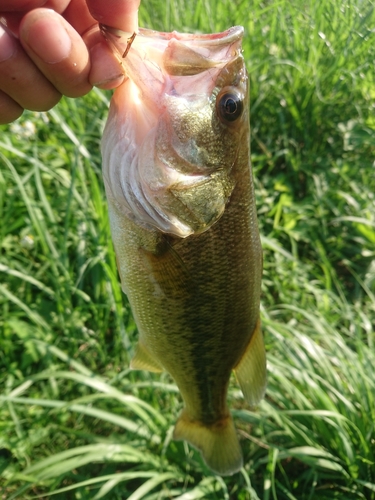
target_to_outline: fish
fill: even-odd
[[[130,37],[119,30],[106,27],[103,32],[122,58],[127,80],[114,92],[102,140],[103,177],[108,205],[111,230],[122,288],[128,298],[139,333],[139,339],[130,365],[132,369],[169,373],[179,388],[184,404],[174,429],[173,439],[185,440],[199,451],[208,467],[217,475],[231,475],[243,468],[243,457],[235,426],[227,402],[227,392],[232,370],[236,376],[246,402],[254,408],[264,396],[266,384],[266,355],[259,313],[262,271],[262,256],[250,159],[250,141],[248,77],[242,53],[243,27],[235,26],[221,33],[209,34],[164,33],[140,28],[136,36]]]

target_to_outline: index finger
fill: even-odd
[[[104,3],[103,0],[87,0],[88,7],[92,15],[99,23],[131,33],[138,31],[138,11],[140,3],[140,0],[106,0]]]

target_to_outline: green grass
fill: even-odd
[[[245,465],[240,474],[224,479],[212,475],[196,452],[184,443],[171,441],[173,426],[181,406],[181,398],[170,376],[128,371],[128,363],[138,334],[127,302],[119,286],[101,178],[99,144],[110,95],[95,91],[79,101],[64,99],[54,110],[44,115],[27,112],[16,124],[0,128],[0,495],[8,500],[37,498],[68,499],[178,499],[280,500],[375,499],[375,246],[374,103],[375,17],[373,1],[282,1],[143,0],[140,24],[164,31],[221,31],[234,24],[245,25],[244,52],[251,79],[252,155],[260,226],[264,249],[262,316],[268,354],[269,383],[266,398],[255,412],[247,409],[234,379],[228,394],[244,452]]]

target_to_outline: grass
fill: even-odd
[[[143,0],[140,23],[160,30],[220,31],[235,23],[245,25],[244,51],[251,82],[252,157],[265,263],[262,304],[262,317],[267,347],[269,379],[267,396],[256,411],[248,410],[234,380],[229,395],[246,463],[240,474],[223,479],[211,474],[193,449],[170,438],[182,402],[169,376],[130,371],[127,367],[137,335],[129,306],[119,286],[102,185],[99,146],[110,95],[95,91],[79,101],[65,99],[47,115],[27,112],[17,123],[2,128],[0,139],[0,489],[1,498],[100,499],[201,499],[276,500],[375,499],[375,334],[375,263],[374,89],[374,5],[370,0],[343,1],[325,0],[308,2],[223,0],[167,1]]]

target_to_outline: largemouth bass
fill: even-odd
[[[264,394],[266,379],[266,359],[259,318],[262,259],[250,162],[248,80],[241,49],[243,28],[237,26],[219,34],[199,35],[164,33],[141,29],[129,48],[126,36],[117,30],[105,29],[107,38],[126,56],[123,61],[128,79],[114,93],[102,143],[103,171],[113,239],[123,291],[127,294],[139,332],[139,342],[130,366],[134,369],[144,369],[156,372],[167,370],[179,387],[185,406],[175,426],[174,438],[186,440],[200,450],[208,466],[215,472],[223,475],[232,474],[242,468],[242,453],[226,400],[229,379],[233,369],[249,406],[255,406]]]

